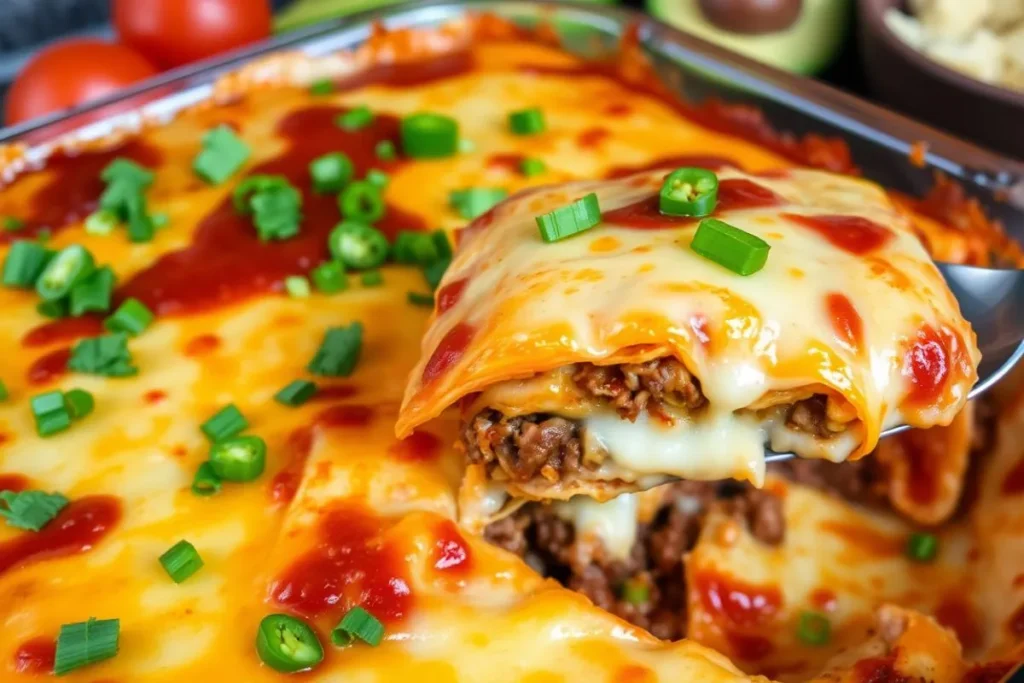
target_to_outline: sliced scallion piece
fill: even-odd
[[[648,602],[650,598],[650,589],[647,583],[641,577],[633,577],[624,581],[621,587],[621,593],[622,599],[631,604],[639,606]]]
[[[138,370],[133,364],[133,359],[127,345],[127,336],[123,334],[111,334],[98,337],[80,340],[73,348],[68,364],[69,369],[78,372],[109,377],[124,377],[136,375]]]
[[[212,443],[236,436],[249,427],[249,422],[237,407],[233,404],[227,404],[200,426],[201,430]]]
[[[48,493],[41,491],[24,491],[18,492],[3,490],[0,494],[0,517],[4,518],[9,526],[30,531],[38,532],[59,514],[69,503],[66,497],[58,493]]]
[[[432,291],[437,289],[446,271],[450,264],[450,259],[442,258],[431,263],[423,268],[424,277],[427,283],[430,287]]]
[[[88,312],[107,312],[111,306],[111,300],[116,280],[116,276],[110,267],[105,266],[93,272],[83,280],[74,286],[70,291],[69,310],[71,316],[81,316]]]
[[[542,160],[535,158],[524,158],[520,164],[520,172],[526,177],[533,177],[545,173],[547,170],[546,164]]]
[[[310,162],[309,169],[313,184],[314,191],[321,194],[336,193],[342,190],[352,179],[354,172],[354,166],[350,158],[342,152],[333,152],[317,158]]]
[[[344,265],[339,260],[332,260],[322,263],[311,271],[311,279],[318,290],[326,294],[336,293],[347,289],[348,283]]]
[[[375,145],[375,154],[376,158],[382,161],[394,161],[397,157],[397,151],[394,143],[390,140],[382,140]]]
[[[229,127],[225,125],[221,125],[205,133],[202,138],[202,150],[193,162],[193,171],[209,184],[221,184],[243,167],[251,153],[249,146]]]
[[[191,488],[193,494],[198,496],[205,497],[213,495],[217,493],[221,490],[222,484],[221,480],[214,471],[212,465],[208,460],[201,464],[197,470],[192,483]]]
[[[284,281],[285,290],[290,298],[308,298],[311,293],[310,281],[305,276],[287,276]]]
[[[502,188],[469,188],[452,191],[449,196],[449,205],[457,211],[462,218],[469,220],[477,218],[505,199],[508,195],[508,191]]]
[[[382,622],[360,606],[355,606],[347,612],[340,622],[331,632],[331,639],[333,644],[340,647],[351,645],[357,639],[375,647],[382,641],[385,630]]]
[[[390,180],[390,176],[385,172],[378,169],[370,169],[365,176],[365,181],[373,185],[383,192]]]
[[[9,397],[9,392],[6,386],[2,380],[0,380],[0,401],[6,401]]]
[[[159,557],[160,564],[175,583],[179,584],[193,575],[204,566],[204,562],[193,544],[185,540],[181,540],[174,545]]]
[[[333,327],[328,329],[319,349],[307,368],[309,372],[316,375],[348,377],[352,374],[359,359],[362,344],[363,330],[361,323],[355,322],[346,327]]]
[[[20,240],[12,244],[4,262],[2,280],[3,286],[30,289],[34,287],[37,280],[44,270],[48,262],[52,256],[52,252],[36,242]]]
[[[105,209],[101,209],[94,212],[87,217],[84,224],[85,232],[89,234],[103,236],[111,234],[117,227],[120,222],[120,218],[115,212]]]
[[[91,618],[84,622],[62,625],[57,640],[53,672],[59,676],[88,665],[112,658],[117,654],[119,645],[119,619],[99,620]]]
[[[65,402],[63,393],[59,391],[53,391],[33,396],[30,400],[30,406],[38,435],[45,438],[66,430],[70,427],[72,420],[72,415]]]
[[[317,96],[327,95],[333,93],[335,90],[334,82],[328,78],[323,78],[312,82],[309,87],[310,94]]]
[[[132,336],[137,336],[151,325],[155,317],[151,310],[135,297],[124,300],[114,313],[104,321],[105,328],[114,333],[122,333]]]
[[[338,224],[330,234],[328,244],[332,256],[346,267],[359,270],[375,268],[383,264],[388,255],[389,247],[387,239],[380,231],[361,222],[347,220]]]
[[[73,420],[79,420],[87,416],[94,410],[95,404],[94,397],[88,391],[78,388],[74,388],[65,393],[64,398],[70,414]]]
[[[339,127],[350,132],[360,130],[372,124],[375,117],[371,109],[364,105],[360,105],[338,116],[336,122]]]
[[[383,198],[378,187],[366,181],[354,181],[343,189],[338,199],[338,204],[344,219],[357,221],[367,224],[373,224],[384,216],[386,208]]]
[[[550,243],[561,240],[590,229],[599,224],[601,220],[601,213],[596,193],[591,193],[569,204],[535,218],[543,241]]]
[[[831,624],[828,618],[824,615],[819,613],[809,611],[805,611],[800,614],[797,630],[797,635],[800,641],[808,645],[817,646],[827,645],[831,638]]]
[[[394,244],[392,248],[392,258],[396,263],[411,264],[424,266],[438,260],[441,256],[438,246],[432,234],[402,230],[396,235]]]
[[[693,251],[741,276],[749,276],[761,270],[767,261],[770,245],[760,238],[715,218],[708,218],[701,221],[690,245]]]
[[[454,155],[458,147],[458,123],[452,118],[442,115],[430,113],[418,113],[406,117],[401,121],[400,130],[403,153],[410,158],[440,158]]]
[[[290,407],[297,407],[302,405],[311,399],[317,393],[317,386],[314,382],[299,379],[291,382],[276,393],[274,397],[277,402]]]
[[[938,537],[930,533],[912,533],[908,538],[906,548],[906,555],[911,559],[917,562],[925,563],[934,560],[938,553],[939,545]]]
[[[379,270],[374,269],[362,272],[360,280],[363,287],[374,287],[382,285],[384,281],[382,274]]]
[[[17,217],[8,215],[3,217],[0,221],[0,228],[8,232],[17,232],[25,227],[25,222]]]
[[[529,108],[509,113],[508,118],[509,126],[512,133],[519,135],[531,135],[543,132],[546,128],[545,118],[542,110],[538,108]]]
[[[434,303],[434,299],[433,295],[410,291],[407,294],[407,298],[408,302],[416,306],[433,308]]]
[[[43,301],[37,304],[36,309],[39,314],[47,318],[56,319],[62,318],[68,316],[68,303],[67,298],[51,301]]]

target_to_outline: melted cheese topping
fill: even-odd
[[[159,311],[155,325],[129,344],[140,374],[124,379],[60,372],[62,355],[78,336],[99,332],[98,321],[45,327],[32,292],[0,287],[0,375],[11,396],[0,404],[0,487],[57,490],[71,498],[71,508],[39,535],[0,524],[0,679],[15,681],[45,676],[46,656],[61,625],[93,618],[121,618],[121,648],[117,657],[71,673],[67,681],[282,680],[255,655],[255,627],[266,613],[300,614],[316,628],[328,652],[324,662],[304,679],[330,681],[656,681],[751,682],[725,656],[691,641],[664,643],[530,571],[525,564],[454,527],[462,458],[448,447],[458,434],[455,420],[440,419],[401,442],[393,434],[403,381],[416,361],[427,312],[406,303],[406,292],[424,289],[422,275],[409,267],[386,266],[382,288],[362,288],[354,275],[346,292],[292,300],[282,294],[281,278],[309,270],[327,251],[319,237],[295,253],[305,236],[323,234],[339,219],[332,197],[305,196],[307,214],[298,240],[259,247],[255,232],[223,210],[237,181],[263,164],[279,163],[296,185],[308,190],[305,159],[281,160],[297,148],[314,155],[374,146],[349,140],[336,144],[334,119],[343,106],[367,105],[381,117],[428,110],[455,116],[477,150],[446,159],[390,166],[388,229],[460,225],[446,201],[451,189],[490,183],[513,191],[535,184],[603,175],[616,165],[712,149],[754,170],[786,166],[784,159],[740,138],[703,129],[664,103],[599,75],[579,76],[575,59],[537,44],[489,41],[474,46],[462,66],[432,80],[422,75],[394,87],[381,83],[315,98],[301,88],[267,86],[221,104],[204,106],[146,130],[110,153],[88,149],[27,172],[0,192],[0,214],[28,220],[27,236],[49,223],[53,249],[80,243],[116,272],[123,289],[136,275],[132,290]],[[111,157],[131,153],[156,172],[148,207],[170,218],[150,243],[130,244],[121,227],[108,237],[86,234],[81,223],[103,189],[97,175]],[[266,472],[256,482],[226,485],[218,495],[201,499],[189,491],[193,474],[209,453],[200,424],[228,402],[235,402],[268,446]],[[322,394],[300,408],[285,408],[271,397],[304,371],[327,327],[359,320],[365,327],[364,348],[351,378],[318,379]],[[457,27],[420,35],[375,36],[371,53],[313,61],[297,57],[257,65],[260,73],[326,75],[428,43],[439,50],[460,34]],[[223,122],[232,124],[253,150],[246,168],[230,182],[212,186],[197,181],[190,169],[204,131]],[[84,387],[96,397],[96,411],[57,436],[37,436],[28,403],[35,393]],[[387,635],[380,647],[333,648],[327,636],[347,607],[362,603],[386,621]],[[180,586],[169,580],[156,558],[183,537],[198,547],[206,566]],[[512,136],[502,127],[508,110],[544,106],[550,132],[527,140]],[[528,180],[501,160],[514,154],[540,157],[552,171]],[[970,252],[961,232],[920,219],[952,251]],[[229,245],[206,259],[179,256],[213,234]],[[592,103],[624,104],[610,124]],[[582,144],[583,133],[609,123],[600,144]],[[516,65],[549,66],[551,73],[523,74]],[[0,232],[0,258],[6,257],[8,237]],[[5,178],[26,166],[10,163]],[[222,84],[237,95],[235,77]],[[595,521],[594,529],[625,529]],[[2,150],[7,163],[17,151]]]
[[[460,298],[440,310],[424,340],[422,359],[412,374],[396,430],[401,436],[471,391],[487,390],[474,404],[496,397],[498,406],[515,405],[515,412],[549,411],[569,417],[584,414],[584,424],[615,462],[607,476],[627,481],[639,474],[666,474],[695,479],[742,478],[761,483],[764,469],[762,444],[769,440],[773,449],[838,461],[870,452],[884,427],[905,422],[918,426],[948,423],[964,405],[979,356],[970,327],[909,225],[876,185],[816,171],[792,170],[783,178],[767,178],[721,169],[719,217],[772,245],[766,268],[748,277],[738,276],[688,249],[697,221],[661,217],[655,199],[666,172],[653,171],[610,182],[581,182],[534,191],[511,199],[471,227],[442,287],[458,283]],[[645,418],[630,423],[597,411],[563,389],[567,375],[557,367],[585,361],[604,365],[648,360],[668,354],[681,360],[699,381],[709,406],[666,429]],[[751,409],[819,392],[851,406],[851,420],[834,439],[818,439],[788,423],[783,413]],[[540,239],[534,218],[593,191],[599,199],[604,220],[597,228],[550,245]],[[574,490],[559,483],[558,496]],[[534,373],[539,377],[528,382],[516,378]]]

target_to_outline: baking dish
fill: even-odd
[[[683,98],[697,102],[711,96],[760,108],[774,129],[798,135],[808,133],[842,137],[848,143],[854,160],[865,176],[892,188],[920,196],[931,184],[936,170],[962,181],[969,194],[979,199],[991,217],[1001,219],[1009,234],[1024,238],[1024,166],[817,82],[766,67],[653,20],[638,12],[621,7],[565,2],[510,2],[486,1],[411,3],[362,13],[281,36],[266,43],[192,66],[178,69],[102,100],[0,131],[0,143],[27,144],[26,159],[31,161],[45,155],[48,144],[67,134],[83,140],[101,137],[115,129],[137,126],[141,116],[162,118],[210,97],[217,78],[249,62],[280,51],[297,50],[315,56],[350,48],[366,40],[374,20],[390,28],[436,26],[469,11],[488,11],[526,26],[549,21],[557,27],[564,50],[590,58],[612,53],[627,27],[635,26],[641,46],[666,84]],[[918,163],[909,163],[912,153]]]

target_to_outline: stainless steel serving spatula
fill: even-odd
[[[959,304],[962,314],[971,324],[976,334],[982,358],[978,371],[978,381],[969,394],[970,400],[978,397],[1007,375],[1024,354],[1024,270],[1010,269],[995,269],[953,264],[937,263],[938,267]],[[786,460],[795,456],[791,453],[780,453],[766,449],[766,461],[771,462]],[[881,432],[882,438],[899,433],[911,428],[907,425],[899,425]]]

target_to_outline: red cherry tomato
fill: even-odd
[[[91,39],[64,41],[42,50],[31,59],[18,75],[9,90],[6,108],[6,123],[9,125],[106,95],[125,86],[147,78],[157,73],[156,68],[144,57],[129,47]]]
[[[270,34],[272,17],[269,0],[113,0],[113,20],[122,41],[136,49],[160,66],[170,68],[201,59],[263,39]]]

